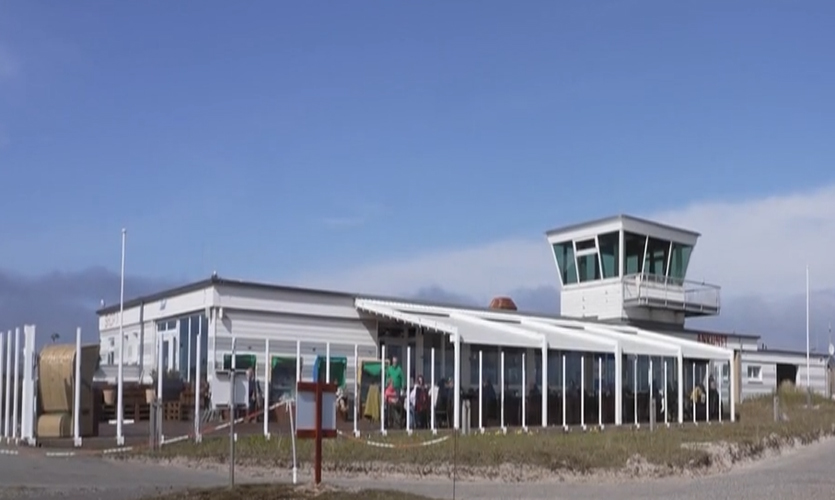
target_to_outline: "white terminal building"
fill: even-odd
[[[560,315],[555,315],[453,305],[227,279],[216,275],[187,285],[126,301],[123,317],[125,380],[148,382],[158,369],[157,342],[162,342],[162,371],[194,377],[198,362],[209,380],[231,364],[232,338],[236,340],[236,352],[260,373],[273,366],[270,392],[288,390],[293,384],[299,344],[302,380],[312,379],[318,358],[379,360],[384,345],[387,359],[395,355],[416,376],[447,380],[462,393],[485,382],[500,383],[500,359],[504,358],[504,381],[507,394],[524,393],[531,384],[537,386],[539,424],[565,425],[565,410],[555,409],[562,391],[609,392],[614,401],[608,424],[632,423],[632,401],[651,387],[666,386],[672,395],[670,412],[673,420],[685,421],[685,404],[693,386],[714,379],[729,417],[735,404],[747,397],[770,392],[785,381],[804,388],[807,378],[806,353],[762,349],[758,336],[687,328],[687,318],[720,314],[721,306],[720,286],[687,280],[688,267],[699,233],[630,216],[622,215],[547,231],[561,286]],[[120,317],[119,304],[98,310],[103,377],[115,381]],[[812,391],[829,396],[828,357],[811,354],[809,378]],[[353,387],[356,371],[353,361],[346,364],[346,388]],[[460,399],[455,397],[454,421],[459,423]],[[197,360],[197,336],[202,332],[203,343]]]

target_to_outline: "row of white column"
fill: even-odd
[[[8,443],[18,443],[22,441],[34,446],[35,437],[37,398],[35,369],[36,365],[35,340],[36,329],[34,325],[25,325],[22,330],[23,336],[21,340],[21,329],[9,330],[5,333],[0,332],[0,374],[3,374],[4,383],[0,390],[0,421],[4,441]]]

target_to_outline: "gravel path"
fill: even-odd
[[[835,487],[835,475],[831,472],[835,464],[835,440],[827,440],[780,456],[738,468],[727,474],[708,477],[621,482],[605,481],[577,483],[573,482],[552,482],[517,484],[507,484],[483,482],[458,482],[455,489],[457,499],[584,499],[617,498],[621,500],[656,498],[675,500],[715,499],[758,500],[765,498],[789,498],[793,500],[831,498]],[[131,462],[117,462],[91,458],[45,458],[33,456],[0,456],[0,499],[26,497],[31,498],[60,497],[67,500],[116,499],[130,499],[152,492],[158,488],[178,488],[201,485],[220,485],[226,482],[226,473],[221,467],[202,471],[172,466],[165,467]],[[353,487],[368,486],[405,490],[437,498],[452,498],[453,488],[451,481],[389,478],[373,481],[366,479],[329,481],[337,485]],[[270,480],[289,480],[289,473],[277,471]],[[238,477],[245,479],[242,470]]]

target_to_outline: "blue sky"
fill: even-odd
[[[29,275],[102,266],[118,271],[120,227],[129,228],[129,271],[174,282],[201,277],[216,269],[224,275],[271,281],[292,281],[504,240],[539,237],[550,227],[618,212],[656,214],[703,202],[761,199],[828,186],[835,180],[835,123],[833,2],[560,2],[550,1],[366,2],[74,1],[0,1],[0,170],[4,187],[0,202],[0,267]]]

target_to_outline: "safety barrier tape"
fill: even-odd
[[[390,443],[358,438],[338,430],[337,435],[346,439],[362,443],[368,446],[389,449],[410,449],[435,445],[435,444],[439,444],[449,439],[452,436],[448,435],[425,441],[413,443]]]
[[[14,456],[23,455],[57,458],[104,456],[115,455],[150,448],[148,444],[133,446],[124,446],[100,450],[51,450],[47,451],[23,446],[15,448],[0,448],[0,455]],[[289,406],[293,401],[283,401],[275,404],[266,409],[259,410],[244,417],[239,417],[234,421],[236,425],[241,423],[248,419],[257,417],[267,411],[271,411],[285,405]],[[212,434],[227,428],[231,425],[229,421],[220,424],[200,429],[200,436]],[[197,434],[193,432],[165,440],[161,442],[160,446],[168,445],[193,439]]]

